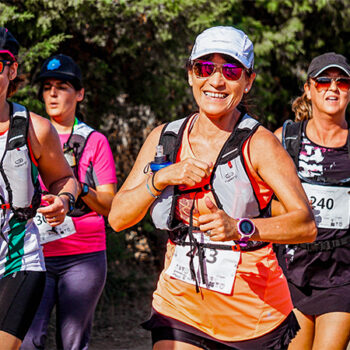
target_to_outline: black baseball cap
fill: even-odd
[[[329,52],[318,56],[313,59],[310,64],[307,72],[307,76],[313,78],[318,76],[324,71],[330,68],[338,68],[345,72],[350,77],[350,66],[346,59],[343,55],[332,52]]]
[[[6,54],[10,56],[15,62],[16,60],[16,56],[18,55],[19,49],[19,44],[17,41],[7,28],[1,27],[0,28],[0,54]]]
[[[59,54],[53,56],[49,58],[44,62],[38,75],[35,81],[42,81],[49,78],[53,78],[69,82],[73,85],[76,90],[80,90],[82,87],[82,80],[81,71],[79,67],[71,57],[63,54]]]

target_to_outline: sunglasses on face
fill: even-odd
[[[4,70],[5,66],[10,66],[12,62],[7,60],[0,60],[0,74],[2,74]]]
[[[207,78],[214,74],[218,68],[220,69],[222,74],[227,80],[234,81],[239,80],[242,74],[243,68],[231,63],[219,64],[209,61],[195,61],[193,65],[193,70],[197,78]]]
[[[345,92],[349,91],[350,85],[350,78],[344,77],[333,78],[327,77],[320,77],[313,79],[313,80],[315,84],[315,87],[318,92],[325,90],[328,90],[332,84],[333,80],[334,81],[339,89]]]

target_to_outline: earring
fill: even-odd
[[[245,92],[247,93],[248,92],[248,88],[245,88]]]

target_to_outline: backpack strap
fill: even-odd
[[[188,122],[194,113],[185,118],[180,119],[173,122],[167,123],[162,130],[160,137],[159,144],[163,146],[164,154],[168,156],[168,160],[175,164],[178,151],[181,145],[183,132]]]
[[[299,153],[301,145],[301,138],[303,127],[304,129],[305,122],[294,122],[289,119],[284,122],[282,129],[282,145],[288,152],[292,158],[297,168],[298,168]]]
[[[12,150],[21,147],[27,144],[27,139],[29,124],[29,113],[26,107],[15,103],[10,103],[11,111],[10,115],[12,115],[10,118],[10,124],[8,136],[6,150]]]

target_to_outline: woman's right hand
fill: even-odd
[[[167,186],[172,185],[184,185],[192,187],[201,182],[204,178],[209,176],[213,165],[211,162],[209,164],[205,162],[191,158],[187,158],[187,159],[164,168],[156,172],[153,179],[155,187],[160,190],[164,190]]]

